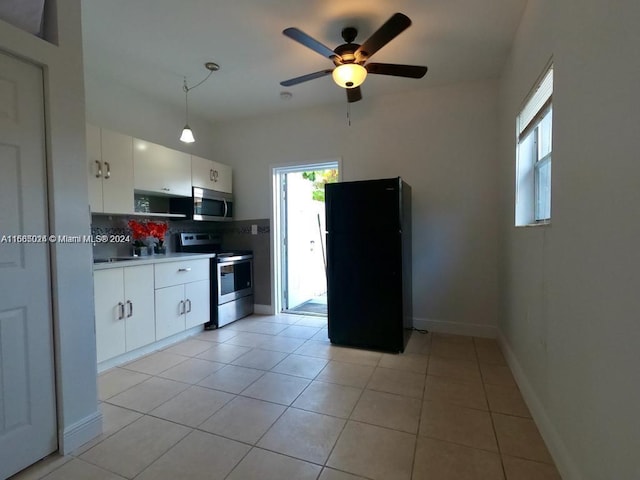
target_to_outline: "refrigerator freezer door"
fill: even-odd
[[[327,231],[334,233],[342,233],[351,232],[357,234],[364,232],[398,232],[401,228],[402,221],[401,214],[401,189],[402,181],[398,178],[387,179],[337,183],[325,185]]]

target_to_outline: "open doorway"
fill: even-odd
[[[326,261],[324,184],[338,181],[339,171],[339,161],[327,162],[274,168],[274,231],[275,241],[274,270],[276,274],[276,311],[297,314],[327,316],[326,295]]]

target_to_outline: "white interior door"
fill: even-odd
[[[0,52],[0,328],[0,478],[5,478],[37,461],[57,449],[49,255],[48,244],[34,241],[24,242],[26,235],[44,235],[48,234],[44,124],[43,75],[40,68]]]

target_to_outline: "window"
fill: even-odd
[[[552,154],[552,117],[553,67],[549,67],[545,74],[525,103],[517,118],[517,157],[516,180],[516,215],[515,222],[516,226],[522,226],[549,223],[551,218],[551,176]]]

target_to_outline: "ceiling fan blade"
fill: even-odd
[[[335,52],[326,46],[300,30],[294,27],[284,29],[282,33],[286,36],[298,42],[323,56],[332,60],[336,57],[340,58]]]
[[[429,68],[425,66],[407,65],[379,63],[371,63],[364,65],[368,73],[413,78],[423,78]]]
[[[328,75],[332,73],[333,69],[327,69],[323,70],[309,74],[287,80],[280,82],[280,85],[287,87],[295,85],[311,80],[322,77]]]
[[[344,89],[346,90],[346,91],[348,103],[351,103],[356,102],[362,99],[362,94],[360,86],[357,87]]]
[[[355,55],[359,62],[363,62],[369,58],[407,28],[411,25],[411,20],[405,15],[401,13],[396,13],[375,32],[356,50]]]

